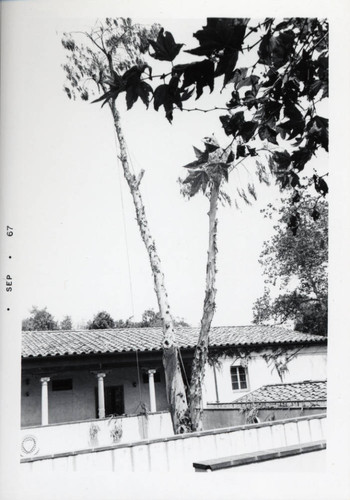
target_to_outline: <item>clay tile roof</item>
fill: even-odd
[[[310,406],[319,406],[322,402],[325,407],[327,396],[327,385],[326,381],[303,381],[303,382],[279,384],[267,385],[261,387],[244,396],[235,400],[232,404],[235,407],[243,407],[247,405],[265,406],[272,407],[277,403],[310,403]]]
[[[65,331],[58,330],[54,331],[33,331],[23,332],[22,339],[22,358],[105,353],[162,350],[162,328],[127,328],[103,330]],[[221,327],[213,327],[210,332],[210,346],[261,346],[275,344],[289,344],[293,345],[302,344],[327,344],[327,339],[320,336],[302,333],[280,327],[255,325],[253,326]],[[178,346],[184,348],[193,348],[196,344],[200,328],[177,328],[176,335]]]

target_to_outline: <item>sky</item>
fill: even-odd
[[[66,315],[70,315],[76,328],[81,327],[99,311],[106,310],[115,319],[140,318],[145,309],[157,307],[148,257],[139,234],[130,194],[117,155],[117,144],[109,108],[81,101],[70,101],[63,91],[65,54],[61,41],[63,32],[88,30],[97,18],[50,18],[42,13],[30,11],[31,21],[24,15],[17,17],[18,33],[15,41],[12,77],[16,90],[6,131],[15,130],[15,143],[10,155],[11,172],[5,181],[13,186],[16,203],[13,215],[15,227],[16,253],[12,257],[18,266],[16,280],[18,299],[18,311],[21,319],[28,317],[32,306],[46,307],[59,322]],[[201,139],[214,133],[221,145],[226,146],[229,142],[219,122],[220,111],[208,113],[175,111],[173,124],[169,124],[161,108],[157,114],[151,105],[148,111],[139,101],[129,112],[125,108],[125,99],[122,95],[117,101],[132,166],[136,174],[143,168],[146,172],[142,181],[141,190],[150,224],[161,260],[173,315],[195,326],[200,322],[204,293],[208,232],[208,200],[200,195],[188,201],[181,196],[177,179],[186,173],[182,166],[195,159],[192,145],[202,148]],[[263,293],[264,279],[258,259],[264,241],[273,234],[273,222],[264,219],[261,209],[271,202],[277,205],[281,196],[276,186],[260,185],[256,177],[254,161],[248,161],[231,174],[226,190],[235,200],[237,187],[246,188],[248,181],[255,184],[259,199],[250,206],[238,199],[239,211],[233,206],[219,208],[218,244],[217,309],[212,325],[242,325],[251,323],[253,302]],[[185,48],[194,48],[198,43],[191,35],[207,23],[205,18],[181,20],[159,19],[164,28],[172,32],[177,42],[185,43]],[[226,105],[231,91],[220,93],[220,85],[216,84],[217,89],[211,95],[206,88],[200,101],[188,101],[188,107],[209,108]],[[167,64],[153,61],[154,73],[167,71]],[[193,56],[183,53],[178,63],[194,60]],[[326,157],[321,157],[313,164],[318,168],[326,164]],[[5,87],[5,92],[13,93],[13,88]]]

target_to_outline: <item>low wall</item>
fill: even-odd
[[[203,426],[205,430],[224,428],[232,426],[246,425],[246,415],[238,409],[228,408],[218,408],[206,408],[203,412]],[[304,416],[317,415],[321,412],[326,412],[325,408],[306,409],[296,408],[291,408],[287,409],[263,409],[258,411],[258,418],[260,423],[272,420],[278,420],[294,418]]]
[[[21,430],[21,457],[38,457],[60,453],[73,452],[90,448],[96,448],[119,444],[170,436],[174,435],[170,412],[158,412],[151,414],[119,417],[69,423],[27,427]]]
[[[220,458],[225,456],[263,450],[324,440],[326,436],[326,415],[320,415],[235,427],[175,436],[167,438],[150,440],[136,443],[116,445],[98,449],[88,449],[77,452],[57,454],[53,456],[26,458],[21,460],[22,468],[27,471],[41,472],[50,471],[111,471],[119,473],[128,472],[194,472],[193,462],[209,459]]]

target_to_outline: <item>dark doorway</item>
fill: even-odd
[[[112,415],[122,415],[125,413],[124,404],[124,388],[122,384],[117,386],[107,386],[104,388],[105,398],[105,413],[106,417]],[[95,391],[96,403],[96,416],[98,419],[98,393],[96,387]]]

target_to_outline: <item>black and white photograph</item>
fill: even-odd
[[[333,23],[331,10],[296,8],[287,14],[280,9],[225,4],[225,10],[201,7],[178,10],[150,2],[150,9],[112,2],[60,4],[35,0],[1,1],[1,261],[2,277],[1,344],[1,499],[204,499],[330,499],[349,499],[350,485],[346,473],[350,451],[347,396],[349,379],[346,365],[346,285],[348,268],[340,266],[347,254],[346,187],[350,178],[336,144],[347,142],[345,127],[329,145],[329,133],[346,114],[332,81],[344,91],[349,71],[347,65],[339,82],[331,54],[349,17],[345,2]],[[344,63],[349,35],[344,32]]]

